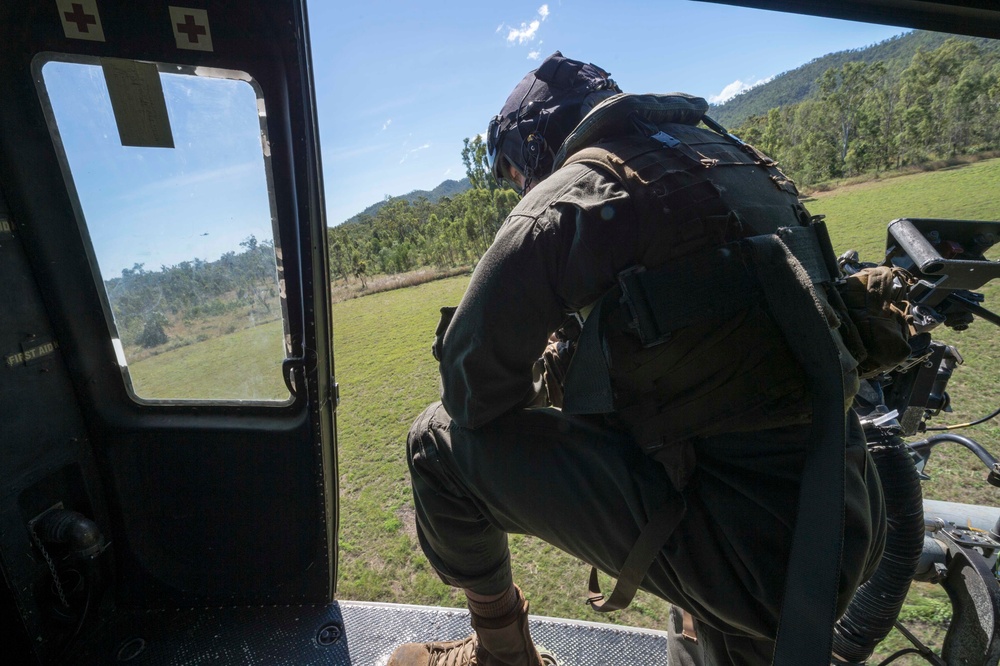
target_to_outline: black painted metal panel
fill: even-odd
[[[805,14],[841,19],[981,37],[1000,37],[1000,8],[994,0],[696,0],[703,2],[741,6],[783,12]]]
[[[19,427],[48,442],[87,442],[101,470],[101,493],[110,509],[109,537],[119,563],[118,601],[139,606],[209,603],[327,602],[333,595],[336,559],[336,471],[325,238],[304,3],[288,0],[263,3],[203,1],[211,19],[214,51],[178,50],[165,0],[99,4],[104,41],[68,39],[54,2],[0,2],[0,176],[24,251],[21,263],[8,263],[9,283],[35,282],[40,302],[51,323],[37,335],[57,339],[65,371],[55,379],[32,377],[26,382],[60,383],[63,398],[49,398],[23,383],[25,399],[41,404],[36,414],[3,412],[3,428]],[[267,127],[293,355],[304,357],[295,401],[288,406],[198,404],[182,406],[143,405],[128,397],[105,318],[106,302],[91,269],[87,237],[80,232],[72,183],[65,180],[33,77],[32,60],[41,52],[103,56],[245,71],[258,81],[267,105]],[[13,297],[0,302],[2,322],[18,312],[19,301]],[[23,348],[25,335],[10,329],[10,346]],[[22,455],[43,455],[36,444]]]

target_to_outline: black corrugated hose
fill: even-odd
[[[888,530],[884,554],[876,571],[870,579],[859,588],[843,617],[835,624],[833,652],[846,662],[862,664],[870,657],[876,646],[891,630],[905,599],[923,549],[924,528],[921,485],[916,469],[903,441],[898,436],[889,436],[883,442],[869,442],[869,449],[876,464],[885,497]]]

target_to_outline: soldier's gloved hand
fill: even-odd
[[[563,403],[563,386],[568,368],[573,355],[574,343],[561,337],[554,333],[542,356],[542,361],[544,368],[542,377],[547,394],[549,403],[553,406],[561,408]]]

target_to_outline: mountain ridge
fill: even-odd
[[[403,200],[414,203],[421,198],[427,199],[430,203],[435,203],[445,197],[452,197],[471,188],[471,183],[468,176],[460,180],[447,179],[431,190],[414,190],[406,194],[397,196],[387,196],[381,201],[371,205],[343,222],[343,224],[355,224],[373,216],[385,205],[395,200]]]
[[[888,76],[898,76],[909,63],[918,49],[931,50],[941,46],[949,37],[977,43],[982,49],[993,50],[1000,49],[995,40],[961,36],[918,30],[912,30],[865,47],[834,52],[814,59],[804,64],[776,75],[767,82],[752,87],[721,104],[710,106],[709,115],[725,127],[736,128],[751,117],[765,114],[772,108],[799,103],[818,94],[817,83],[825,70],[841,66],[848,62],[861,61],[868,63],[879,61],[885,62]]]

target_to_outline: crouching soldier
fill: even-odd
[[[481,260],[457,309],[445,308],[434,347],[442,380],[442,398],[415,420],[408,447],[420,545],[442,580],[465,591],[475,633],[461,642],[403,644],[388,664],[554,665],[555,656],[533,645],[527,624],[528,602],[512,579],[507,533],[532,534],[594,566],[589,601],[600,612],[622,608],[640,588],[671,602],[674,612],[670,651],[672,664],[829,664],[833,623],[880,559],[886,529],[882,495],[859,425],[848,408],[858,385],[856,363],[840,335],[839,303],[830,292],[831,254],[822,226],[800,203],[794,186],[770,160],[708,119],[706,101],[686,95],[623,95],[605,70],[555,53],[520,82],[489,126],[487,148],[493,175],[514,185],[523,195]],[[597,588],[596,569],[619,579],[607,598]]]

